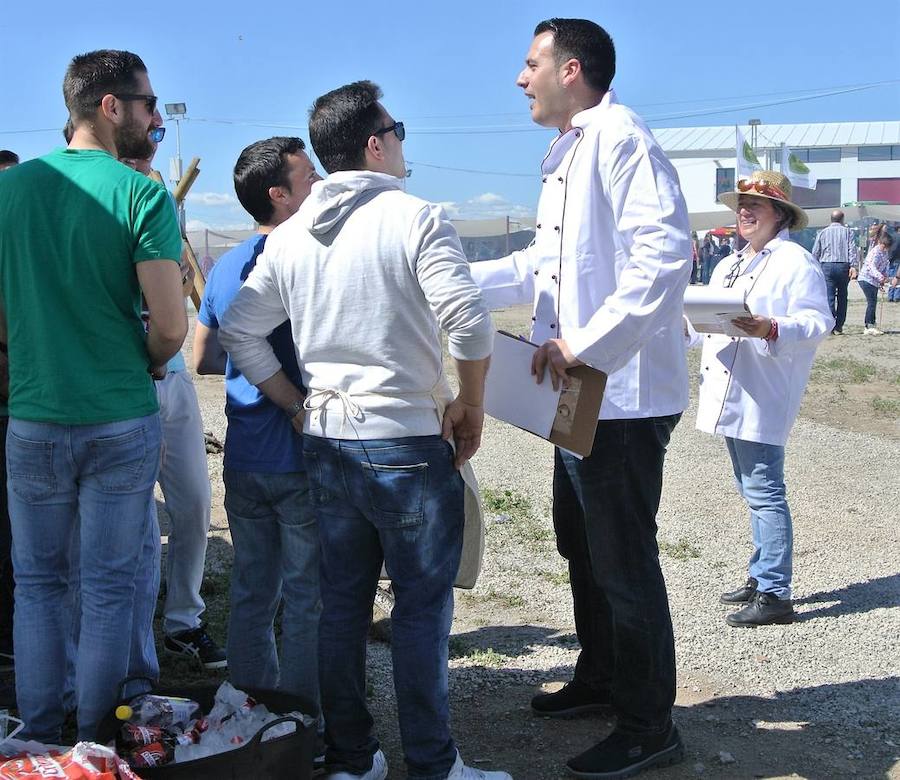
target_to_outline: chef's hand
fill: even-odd
[[[550,339],[538,348],[533,356],[531,372],[536,378],[536,383],[541,384],[543,380],[545,369],[549,372],[552,385],[554,390],[559,390],[561,386],[567,389],[571,381],[566,370],[584,364],[570,350],[565,340],[561,339]]]

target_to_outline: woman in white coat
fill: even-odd
[[[750,626],[792,622],[794,615],[791,597],[793,527],[784,484],[784,446],[798,412],[818,343],[830,333],[834,322],[828,306],[825,281],[819,264],[803,247],[789,240],[788,229],[802,229],[809,222],[804,211],[791,201],[791,185],[784,175],[770,171],[755,171],[751,178],[739,180],[736,192],[724,193],[719,199],[736,212],[738,230],[747,243],[744,248],[724,259],[714,270],[708,287],[743,289],[752,316],[732,321],[744,336],[707,335],[694,339],[703,343],[697,428],[725,438],[738,489],[750,508],[753,548],[746,585],[721,597],[722,602],[743,607],[725,618],[731,626]]]

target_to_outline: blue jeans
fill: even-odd
[[[234,548],[234,562],[231,581],[231,607],[227,645],[230,678],[236,686],[280,690],[318,702],[318,627],[321,604],[319,594],[319,544],[316,521],[308,504],[309,494],[306,473],[265,474],[225,470],[223,476],[225,487],[225,506]],[[274,623],[278,607],[283,602],[280,662],[276,646]]]
[[[657,731],[668,727],[675,698],[675,663],[673,631],[656,538],[656,515],[660,501],[666,448],[680,414],[655,418],[599,421],[592,454],[582,460],[556,449],[553,488],[553,518],[559,553],[568,560],[577,636],[581,647],[574,678],[601,694],[609,694],[618,718],[618,728],[630,731]]]
[[[825,278],[828,303],[835,322],[834,330],[841,331],[846,320],[850,264],[837,262],[822,262],[821,267]]]
[[[13,537],[13,560],[16,576],[14,640],[15,644],[17,697],[27,737],[57,744],[65,715],[64,702],[68,661],[67,646],[72,639],[72,586],[80,580],[80,625],[75,663],[79,739],[95,739],[97,724],[117,700],[120,684],[131,668],[135,614],[139,623],[152,607],[153,595],[137,591],[148,540],[149,507],[159,467],[160,429],[158,414],[119,422],[78,426],[10,420],[7,442],[8,491]],[[72,550],[78,549],[78,560],[71,561],[78,574],[69,575]]]
[[[857,281],[865,296],[867,305],[866,306],[865,317],[864,321],[866,327],[875,327],[876,323],[877,301],[879,287],[861,279]]]
[[[725,437],[726,443],[733,467],[737,488],[749,507],[754,550],[749,562],[749,575],[757,580],[759,592],[769,593],[780,599],[791,598],[793,534],[791,516],[787,501],[783,472],[784,468],[784,447]]]
[[[366,638],[378,578],[383,560],[394,588],[395,604],[392,614],[392,657],[401,739],[410,778],[421,780],[444,780],[454,762],[457,750],[449,729],[448,642],[453,610],[453,583],[460,564],[464,518],[464,482],[454,467],[451,447],[437,435],[386,440],[349,441],[304,436],[304,452],[319,530],[323,611],[320,623],[320,679],[327,748],[326,771],[348,771],[361,774],[368,771],[379,742],[372,736],[373,720],[366,706]]]

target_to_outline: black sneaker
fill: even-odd
[[[547,717],[559,717],[563,718],[592,713],[611,713],[611,704],[609,692],[599,692],[576,680],[567,683],[557,692],[535,695],[531,701],[531,707],[534,713]]]
[[[170,654],[181,657],[195,660],[207,669],[218,669],[227,667],[227,660],[224,652],[207,633],[204,625],[197,626],[197,628],[166,636],[164,642],[165,651]]]
[[[720,598],[720,602],[726,604],[732,604],[749,603],[756,594],[758,582],[755,578],[749,577],[744,585],[736,590],[721,594]]]
[[[647,769],[679,763],[684,757],[684,748],[676,727],[672,724],[662,732],[633,733],[615,730],[603,741],[567,762],[566,766],[572,776],[589,780],[614,780],[631,777]]]
[[[753,627],[762,625],[781,624],[788,624],[794,622],[795,614],[791,599],[779,599],[770,593],[757,592],[755,598],[743,608],[725,618],[727,623],[734,627]]]

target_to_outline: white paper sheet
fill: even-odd
[[[686,289],[684,300],[684,314],[698,333],[713,333],[734,336],[745,336],[746,334],[735,327],[731,322],[735,318],[752,316],[745,299],[744,290],[691,286]]]
[[[494,347],[485,387],[485,411],[492,416],[546,438],[550,436],[560,396],[560,390],[554,390],[548,374],[539,386],[535,381],[535,377],[531,375],[531,363],[536,347],[529,342],[498,332],[494,341]]]

